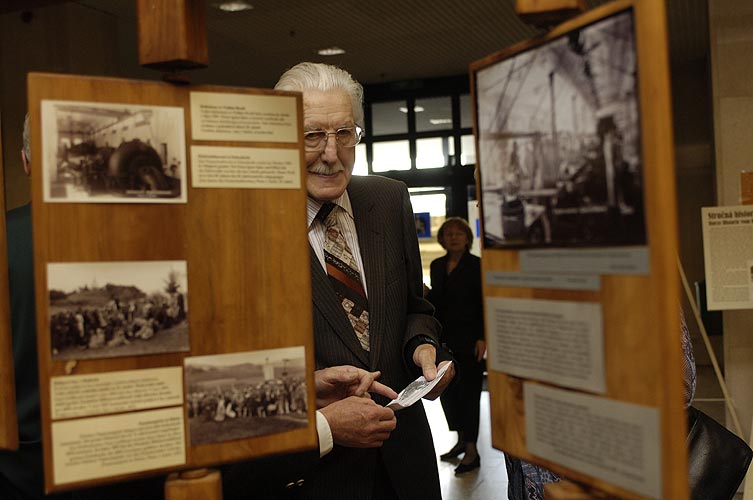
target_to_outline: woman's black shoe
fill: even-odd
[[[480,467],[480,456],[477,455],[475,459],[470,463],[467,464],[461,463],[454,469],[455,474],[462,474],[473,470]]]
[[[440,454],[440,459],[444,461],[451,460],[457,457],[465,451],[465,443],[457,443],[454,447],[447,452],[441,455]]]

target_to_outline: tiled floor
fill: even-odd
[[[503,453],[491,447],[489,404],[489,392],[483,391],[481,397],[481,411],[479,439],[477,443],[481,460],[481,468],[456,477],[453,470],[460,461],[448,462],[438,461],[443,500],[507,500],[507,477]],[[449,450],[456,443],[456,433],[448,430],[446,421],[439,400],[433,401],[422,400],[426,410],[434,438],[434,444],[438,455]]]

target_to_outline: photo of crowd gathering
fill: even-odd
[[[48,269],[48,281],[57,282],[64,276],[81,271],[78,281],[66,287],[62,283],[49,287],[51,348],[53,359],[84,359],[170,352],[189,351],[185,273],[185,262],[147,262],[143,263],[93,263],[49,264]],[[138,284],[139,271],[161,286],[156,289]],[[126,273],[130,271],[132,275],[129,281],[104,280],[113,272]],[[119,271],[111,271],[120,266],[126,268]],[[106,283],[101,286],[97,284],[100,279]]]
[[[285,431],[306,426],[308,422],[307,413],[307,393],[304,356],[302,348],[285,349],[188,358],[185,362],[186,392],[186,402],[192,446],[239,439]]]

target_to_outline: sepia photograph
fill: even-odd
[[[485,248],[528,247],[646,245],[646,234],[644,216],[638,80],[633,13],[628,9],[527,50],[513,54],[475,72],[475,91],[478,122],[479,167]]]
[[[185,358],[185,369],[186,402],[191,446],[243,439],[301,428],[308,426],[305,360],[305,348],[297,347]]]
[[[52,360],[89,359],[144,355],[171,352],[185,352],[190,350],[188,321],[187,280],[187,261],[117,262],[48,263],[47,270]]]
[[[184,112],[180,107],[151,106],[67,101],[42,101],[43,170],[44,200],[48,202],[131,203],[186,203],[186,162]]]

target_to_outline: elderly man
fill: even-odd
[[[303,92],[304,137],[307,174],[308,214],[316,369],[349,364],[368,373],[381,373],[380,381],[390,388],[401,389],[422,373],[428,380],[436,379],[439,324],[433,317],[433,307],[422,296],[422,273],[413,213],[405,184],[382,177],[351,177],[355,159],[355,147],[363,136],[362,87],[346,71],[324,64],[300,63],[282,75],[275,89]],[[387,391],[381,390],[370,398],[350,396],[331,401],[325,406],[318,400],[317,424],[320,444],[319,454],[288,455],[270,460],[244,463],[230,468],[224,475],[225,500],[248,497],[248,492],[264,488],[263,498],[297,498],[334,500],[441,499],[435,454],[429,426],[422,405],[417,404],[396,413],[385,407]],[[276,495],[274,485],[282,468],[290,480],[293,473],[301,478],[288,482],[288,492]],[[451,366],[427,398],[436,398],[455,375]]]
[[[306,163],[316,368],[348,364],[370,371],[381,371],[383,384],[399,390],[421,373],[429,380],[436,378],[439,323],[433,318],[433,307],[422,297],[422,272],[413,212],[405,184],[379,176],[351,177],[355,159],[355,148],[363,133],[362,87],[344,70],[324,64],[300,63],[283,74],[275,88],[302,92]],[[400,411],[391,426],[390,410],[376,405],[385,399],[375,395],[375,402],[345,399],[320,410],[330,426],[335,449],[321,459],[304,489],[307,498],[375,499],[441,498],[435,457],[430,430],[421,404]],[[358,418],[367,420],[357,436],[341,429],[343,423]],[[455,374],[450,370],[428,397],[436,398]]]

